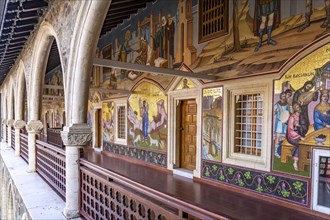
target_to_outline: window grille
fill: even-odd
[[[260,93],[251,94],[237,95],[235,97],[235,139],[234,144],[235,142],[234,152],[236,153],[252,155],[257,156],[261,156],[262,130],[262,123],[263,111],[262,104],[263,100]]]
[[[125,115],[126,110],[125,106],[118,106],[117,109],[117,122],[118,120],[117,127],[117,138],[122,139],[126,139],[126,123],[125,118],[126,120],[126,113]]]
[[[229,3],[228,0],[199,0],[199,43],[204,42],[217,37],[222,36],[228,33],[228,7]]]

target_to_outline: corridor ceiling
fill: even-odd
[[[0,85],[1,85],[24,47],[27,40],[33,31],[35,29],[40,17],[44,15],[50,1],[52,0],[0,0],[0,19],[1,23],[0,28]],[[147,2],[154,2],[157,0],[112,0],[111,4],[104,22],[101,32],[101,36],[112,30],[114,28],[132,15],[136,14],[140,8],[145,8]],[[47,67],[47,71],[49,71],[60,63],[57,47],[56,43],[52,45],[49,60],[49,64]]]

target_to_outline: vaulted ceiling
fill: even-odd
[[[40,17],[43,16],[48,6],[48,0],[0,0],[0,19],[1,23],[0,30],[0,85],[2,84],[8,73],[18,57],[31,33],[35,29]],[[146,7],[147,2],[153,2],[156,0],[112,0],[111,4],[109,9],[101,31],[101,36],[112,30],[115,27],[133,14],[137,13],[139,9]],[[51,49],[47,67],[47,72],[60,65],[60,58],[57,47],[58,42],[54,42]]]

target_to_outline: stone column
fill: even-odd
[[[7,124],[8,128],[7,126],[8,136],[7,144],[8,142],[8,147],[11,147],[12,143],[11,136],[12,136],[11,131],[14,121],[14,119],[8,119]]]
[[[87,124],[74,124],[69,127],[65,127],[61,133],[62,140],[66,148],[66,206],[63,212],[64,216],[69,219],[74,218],[79,216],[80,206],[80,168],[79,164],[80,154],[79,148],[81,148],[88,145],[92,138],[92,134],[91,129],[87,127]]]
[[[8,141],[6,139],[6,125],[7,119],[3,119],[2,122],[2,134],[3,132],[2,137],[3,135],[2,140],[4,142]]]
[[[28,153],[29,161],[28,168],[28,172],[35,172],[36,170],[36,135],[40,133],[40,132],[43,127],[42,122],[38,120],[30,120],[26,126],[26,127],[28,134]]]
[[[25,125],[25,121],[21,120],[17,120],[14,122],[15,134],[15,156],[20,156],[20,146],[21,148],[20,141],[20,129],[22,129]]]

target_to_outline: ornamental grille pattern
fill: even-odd
[[[109,178],[107,178],[97,174],[85,167],[81,167],[81,177],[82,181],[81,186],[82,197],[81,212],[82,216],[87,219],[103,220],[108,219],[113,219],[136,220],[145,219],[152,220],[181,219],[178,215],[178,210],[167,206],[164,204],[157,204],[157,201],[145,195],[141,195],[130,188],[123,186]]]
[[[66,179],[65,175],[66,175],[65,169],[66,165],[65,160],[65,152],[53,150],[50,146],[49,148],[41,142],[38,141],[36,145],[37,149],[37,170],[38,174],[44,178],[49,185],[53,187],[60,196],[65,200],[65,193],[66,189],[65,185],[66,183]]]
[[[24,160],[28,163],[28,139],[27,135],[21,134],[20,135],[20,146],[21,144],[20,151],[20,155],[23,159]]]

